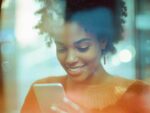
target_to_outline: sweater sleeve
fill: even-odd
[[[21,112],[22,113],[41,113],[38,103],[36,99],[35,94],[33,88],[33,86],[32,86],[29,91],[28,95],[26,96],[25,101],[22,107]]]

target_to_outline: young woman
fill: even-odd
[[[123,113],[146,113],[150,112],[148,107],[149,103],[147,100],[148,94],[150,94],[150,90],[149,86],[140,81],[136,80],[129,80],[122,78],[118,76],[112,76],[107,73],[104,69],[100,61],[101,58],[105,58],[106,53],[114,53],[115,49],[113,44],[121,39],[123,16],[126,16],[126,8],[124,2],[121,0],[66,0],[65,22],[61,28],[55,35],[54,41],[56,45],[57,50],[56,51],[58,60],[67,73],[67,75],[59,77],[49,77],[35,82],[34,84],[61,83],[64,87],[67,98],[64,99],[64,103],[63,107],[58,105],[51,107],[50,112],[59,113]],[[21,113],[41,113],[35,94],[33,87],[31,87],[21,111]],[[50,0],[47,0],[45,4],[45,10],[39,11],[42,15],[46,16],[46,11],[50,4]],[[48,33],[49,29],[42,29],[48,27],[48,23],[46,24],[47,20],[43,19],[42,20],[43,25],[47,25],[46,27],[40,26],[40,29],[44,32]],[[76,103],[73,105],[70,103],[72,102]],[[135,105],[140,106],[135,108]]]

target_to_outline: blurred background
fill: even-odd
[[[4,108],[6,113],[19,113],[20,109],[22,105],[26,95],[31,85],[35,80],[43,78],[47,76],[52,76],[56,75],[59,76],[66,73],[61,67],[56,58],[55,49],[55,44],[52,44],[51,47],[47,47],[45,39],[38,35],[38,30],[34,29],[34,27],[37,23],[40,17],[34,14],[40,5],[34,0],[4,0],[0,1],[1,5],[0,28],[0,86],[0,113],[4,113]],[[150,82],[150,0],[126,0],[127,7],[128,11],[128,17],[126,18],[125,29],[125,39],[116,45],[117,53],[110,58],[108,58],[106,63],[104,66],[107,71],[111,74],[115,76],[116,75],[131,79],[141,79]]]

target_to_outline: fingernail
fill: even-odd
[[[77,110],[81,109],[79,107],[79,106],[74,103],[70,100],[68,98],[64,97],[64,102],[71,104],[71,106],[72,106]]]
[[[52,109],[50,110],[56,111],[57,110],[56,106],[52,105],[54,106],[49,107]]]
[[[69,99],[65,97],[63,98],[64,102],[69,102]]]

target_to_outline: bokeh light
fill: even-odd
[[[119,52],[119,60],[122,62],[130,62],[131,61],[133,56],[130,50],[126,49],[125,49]]]

